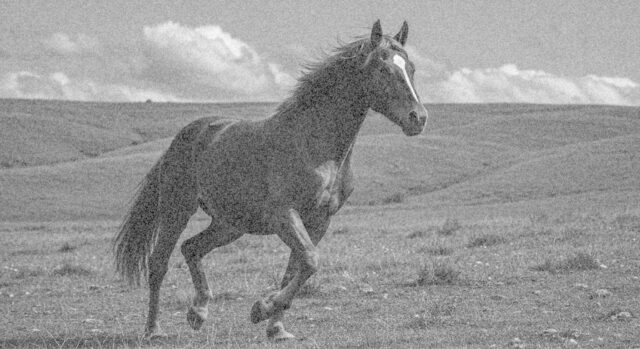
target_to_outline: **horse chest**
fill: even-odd
[[[334,161],[327,161],[314,169],[318,185],[316,189],[314,200],[316,210],[317,209],[327,209],[330,215],[335,214],[341,206],[346,197],[344,198],[346,179],[343,172],[348,171],[348,168],[339,168]]]

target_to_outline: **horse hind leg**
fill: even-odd
[[[158,321],[160,292],[162,283],[168,269],[168,265],[169,259],[181,233],[183,232],[193,212],[189,211],[175,212],[172,214],[165,214],[161,219],[159,227],[157,241],[149,258],[148,262],[149,274],[148,278],[149,290],[149,307],[144,338],[149,339],[157,337],[166,337],[166,335],[161,329]]]
[[[159,221],[157,239],[148,260],[149,307],[144,337],[148,339],[166,336],[160,328],[158,320],[160,292],[162,283],[168,268],[169,259],[181,234],[186,227],[190,218],[197,210],[196,188],[194,178],[186,161],[177,159],[179,153],[170,150],[165,156],[166,161],[163,167],[160,191],[158,217]]]
[[[181,247],[181,251],[187,263],[191,275],[195,290],[195,294],[192,304],[187,313],[187,320],[190,326],[195,330],[199,330],[206,319],[208,315],[208,303],[213,298],[202,265],[202,258],[207,254],[214,249],[229,244],[244,234],[229,225],[219,222],[214,216],[210,225],[204,230],[195,236],[183,242]]]

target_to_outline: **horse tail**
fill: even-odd
[[[138,186],[136,194],[131,207],[120,228],[119,232],[114,240],[115,259],[117,272],[131,285],[140,285],[140,274],[147,276],[148,264],[148,258],[153,248],[154,242],[157,237],[159,221],[160,171],[165,155],[162,156]]]

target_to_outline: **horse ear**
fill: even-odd
[[[406,20],[405,20],[399,32],[395,35],[394,39],[399,42],[402,46],[404,46],[407,40],[408,34],[408,24]]]
[[[373,48],[377,47],[380,43],[382,39],[382,31],[381,26],[379,18],[374,24],[372,29],[371,36],[371,44]]]

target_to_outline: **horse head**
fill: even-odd
[[[421,102],[414,85],[413,78],[415,68],[404,48],[408,35],[408,23],[404,22],[399,32],[393,37],[383,35],[379,19],[373,26],[370,39],[370,50],[364,64],[363,69],[369,78],[368,85],[368,93],[371,100],[370,105],[373,110],[380,113],[399,126],[406,135],[413,136],[421,133],[425,128],[428,115],[427,111]]]

